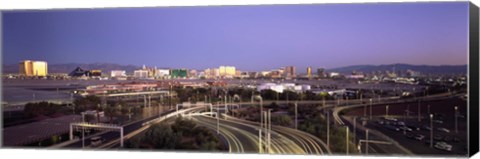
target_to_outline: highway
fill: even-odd
[[[277,126],[272,126],[271,141],[271,146],[270,153],[281,154],[331,154],[325,143],[321,140],[314,136],[305,132],[285,127]],[[229,148],[229,152],[234,153],[259,153],[259,123],[244,120],[236,118],[223,114],[219,120],[220,126],[219,133],[226,142]],[[199,115],[206,108],[202,106],[183,109],[179,112],[174,110],[170,110],[159,115],[150,117],[145,119],[133,122],[123,126],[124,128],[125,139],[132,137],[147,129],[151,124],[149,123],[161,122],[161,120],[171,117],[172,114],[182,114],[190,118],[197,123],[214,131],[217,131],[217,118],[206,115]],[[321,109],[333,108],[333,117],[335,121],[343,125],[343,120],[337,114],[344,109],[363,106],[369,104],[366,99],[358,100],[322,101],[298,101],[299,104],[325,104]],[[104,144],[99,148],[108,148],[119,147],[119,132],[113,131],[106,131],[99,134],[105,140]],[[82,147],[82,141],[77,139],[69,141],[58,147],[65,148],[78,148]],[[385,97],[383,98],[376,98],[376,104],[404,101],[396,97]],[[258,102],[243,102],[234,104],[245,105],[258,105]],[[88,148],[90,144],[89,138],[97,135],[93,135],[85,138],[85,144]],[[268,102],[286,103],[288,101],[263,101],[264,106]],[[379,151],[372,148],[373,147],[379,147],[371,145],[371,152]],[[427,99],[439,98],[442,96],[432,96]],[[223,107],[223,104],[218,104],[213,107]],[[266,142],[264,138],[261,145],[265,146]],[[265,149],[263,153],[269,153]],[[289,101],[288,103],[294,103],[293,101]],[[356,131],[361,134],[361,131]]]
[[[278,126],[272,126],[271,141],[271,146],[270,153],[275,154],[330,154],[330,150],[326,147],[325,143],[316,137],[307,133],[289,128]],[[219,132],[227,141],[230,148],[229,152],[237,153],[250,152],[260,152],[259,147],[259,123],[234,118],[223,114],[222,116],[227,119],[218,119],[219,123]],[[217,121],[216,117],[212,117],[205,115],[195,115],[189,117],[201,125],[209,128],[213,130],[217,130]],[[198,108],[186,113],[187,117],[189,113],[196,113],[204,109],[201,107]],[[264,138],[261,145],[267,145]],[[269,153],[266,149],[263,153]]]
[[[144,126],[143,125],[144,122],[149,121],[164,115],[169,114],[176,111],[172,109],[162,113],[159,115],[154,116],[144,119],[136,121],[123,125],[124,130],[124,134],[128,134],[133,132],[139,129]],[[116,140],[120,137],[120,133],[117,131],[103,131],[103,132],[85,137],[85,147],[90,148],[90,141],[89,139],[94,136],[101,136],[104,140],[105,138],[105,142],[108,142]],[[64,148],[68,149],[75,148],[81,148],[82,146],[82,140],[80,139],[74,139],[76,140],[71,140],[61,144],[52,146],[54,148]]]

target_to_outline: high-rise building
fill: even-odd
[[[145,79],[149,77],[149,71],[147,70],[142,69],[140,70],[135,70],[134,73],[134,77],[137,78],[141,79]]]
[[[92,77],[98,77],[102,75],[102,71],[100,70],[90,70],[89,72],[89,76]]]
[[[317,68],[317,76],[320,78],[324,78],[326,76],[325,73],[325,69],[323,68]]]
[[[26,76],[47,76],[48,72],[48,66],[47,62],[43,61],[36,61],[26,60],[19,63],[19,73]]]
[[[174,78],[186,78],[188,73],[187,74],[188,70],[186,69],[172,69],[171,72],[171,77]]]
[[[111,73],[111,77],[126,77],[126,71],[124,70],[112,70]]]
[[[285,68],[285,72],[284,70],[286,78],[295,78],[296,76],[296,71],[294,66],[288,66],[286,67]]]
[[[219,68],[219,72],[220,76],[225,77],[230,77],[230,78],[235,76],[236,72],[236,68],[233,66],[220,66]]]
[[[156,69],[155,76],[157,78],[165,79],[169,78],[170,74],[170,69]]]
[[[312,68],[311,67],[307,67],[307,77],[310,78],[312,77]]]
[[[204,70],[204,74],[205,78],[212,79],[212,78],[216,78],[220,76],[220,72],[218,68],[208,68]]]

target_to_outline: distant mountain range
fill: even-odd
[[[467,65],[441,65],[437,66],[423,65],[397,64],[390,64],[386,65],[357,65],[335,68],[325,70],[328,72],[338,72],[346,74],[352,73],[354,71],[366,73],[377,71],[393,71],[394,69],[397,71],[402,71],[411,70],[427,74],[463,74],[467,72]],[[129,65],[123,65],[108,63],[95,63],[89,64],[71,63],[66,64],[52,64],[48,66],[48,73],[69,73],[79,67],[85,70],[97,69],[102,70],[103,73],[108,73],[112,70],[125,70],[130,73],[137,69],[141,68],[141,66]],[[19,73],[19,68],[18,64],[10,64],[8,65],[3,65],[3,73]]]
[[[425,65],[421,65],[399,64],[389,64],[387,65],[356,65],[344,67],[329,69],[326,70],[329,72],[338,72],[346,74],[352,73],[354,71],[366,73],[369,73],[379,71],[388,71],[392,72],[393,70],[398,71],[402,71],[411,70],[422,73],[427,74],[466,74],[467,72],[467,65],[441,65],[437,66]]]

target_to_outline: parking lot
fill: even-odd
[[[367,127],[373,129],[377,130],[387,135],[414,153],[421,155],[447,155],[462,156],[467,154],[467,144],[468,140],[467,135],[466,101],[459,98],[452,98],[452,99],[433,101],[420,103],[420,122],[418,114],[418,102],[413,103],[391,104],[388,107],[388,117],[386,105],[372,105],[372,120],[368,121]],[[430,105],[430,113],[434,114],[432,119],[433,129],[433,148],[430,147],[430,118],[428,114],[428,105]],[[364,108],[357,108],[349,111],[346,115],[351,116],[364,116]],[[458,132],[455,131],[455,106],[457,106],[457,116]],[[367,117],[370,115],[369,107],[367,107]],[[448,151],[448,145],[451,145],[451,151]]]

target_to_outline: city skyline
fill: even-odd
[[[91,10],[11,11],[3,13],[4,27],[4,41],[3,60],[4,64],[15,64],[24,59],[41,60],[47,61],[51,64],[72,63],[100,63],[109,62],[123,65],[150,66],[203,69],[227,65],[235,66],[243,70],[252,71],[268,70],[288,66],[296,66],[298,70],[304,70],[309,66],[315,68],[319,67],[328,69],[346,66],[369,64],[376,65],[402,63],[417,65],[467,65],[467,40],[468,36],[466,10],[468,2],[450,2],[449,3],[357,4],[282,5],[244,6],[174,7],[144,8],[124,8]]]

